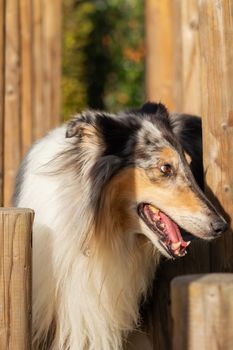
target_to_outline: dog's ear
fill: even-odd
[[[133,116],[129,116],[126,118],[120,115],[115,115],[104,112],[87,111],[80,114],[76,116],[68,122],[67,127],[66,133],[66,137],[69,138],[76,137],[80,141],[86,140],[102,146],[105,151],[104,155],[119,155],[128,151],[126,145],[130,140],[134,134],[139,128],[141,124],[140,120],[139,120]]]
[[[146,102],[140,109],[134,110],[132,112],[137,115],[141,120],[145,119],[150,121],[151,122],[156,124],[162,122],[166,127],[170,129],[169,113],[166,107],[166,106],[161,103]]]
[[[95,124],[96,115],[95,112],[91,111],[87,111],[82,113],[75,116],[69,121],[68,120],[66,131],[66,138],[76,137],[80,138],[83,134],[84,130],[88,128],[94,128]]]
[[[166,106],[161,103],[147,102],[139,109],[139,111],[140,113],[150,115],[158,116],[162,116],[168,118],[169,115],[167,110]]]
[[[79,136],[80,134],[80,123],[78,121],[72,120],[67,124],[66,134],[66,138],[70,138],[75,136]]]
[[[171,114],[169,118],[170,118],[170,123],[173,132],[176,136],[181,144],[185,152],[191,159],[190,166],[194,176],[197,182],[202,189],[203,187],[203,168],[202,145],[202,127],[201,118],[196,116],[185,114]]]

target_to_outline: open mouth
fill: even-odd
[[[138,207],[138,214],[146,224],[159,238],[159,242],[162,247],[170,256],[174,258],[181,257],[187,254],[186,249],[190,243],[190,241],[184,241],[181,235],[180,230],[177,224],[163,212],[158,209],[152,205],[147,203],[141,203]]]

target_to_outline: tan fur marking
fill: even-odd
[[[183,208],[185,207],[190,210],[191,213],[197,212],[203,210],[203,206],[201,201],[188,186],[182,185],[181,186],[177,187],[176,191],[176,195],[172,200],[174,206],[179,210],[179,208]]]
[[[151,198],[154,205],[158,205],[159,209],[166,209],[169,213],[169,208],[173,209],[190,211],[190,214],[196,212],[203,211],[203,203],[186,183],[184,178],[178,175],[178,178],[173,182],[165,179],[156,183],[150,181],[144,169],[130,168],[123,171],[113,178],[113,179],[108,186],[110,191],[115,198],[116,206],[120,203],[119,207],[121,207],[119,214],[124,206],[121,205],[123,200],[129,200],[136,203],[147,198]],[[125,221],[125,214],[122,212],[121,222]]]
[[[165,147],[161,150],[160,154],[160,158],[166,161],[172,161],[173,163],[177,163],[178,161],[177,153],[171,148],[169,147]]]
[[[190,155],[185,152],[184,155],[185,153],[185,157],[188,163],[189,164],[190,164],[192,160],[190,156],[188,156]]]

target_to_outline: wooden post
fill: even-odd
[[[0,211],[0,299],[0,349],[15,350],[31,350],[31,254],[33,211],[29,209],[1,208]]]
[[[233,319],[233,274],[208,274],[206,275],[192,275],[175,278],[172,282],[171,294],[172,298],[173,334],[173,350],[233,350],[233,335],[232,331]]]
[[[204,157],[206,188],[206,193],[217,205],[219,202],[230,219],[233,215],[233,167],[232,163],[233,155],[233,88],[233,48],[232,44],[233,36],[233,0],[220,0],[216,1],[208,0],[203,1],[199,1],[200,35],[202,90],[202,104]],[[211,271],[233,271],[233,238],[232,231],[213,244],[210,256]]]
[[[163,1],[155,0],[146,0],[145,16],[146,20],[146,93],[148,100],[160,101],[166,104],[168,108],[172,111],[188,113],[200,115],[201,110],[200,73],[200,50],[198,30],[199,26],[198,0],[186,0],[182,1],[178,0],[167,0]]]
[[[31,0],[19,0],[20,12],[20,25],[21,47],[20,53],[21,67],[21,101],[20,105],[21,109],[20,113],[21,115],[21,139],[22,155],[24,155],[29,148],[33,140],[32,137],[32,121],[33,117],[32,113],[33,97],[32,70],[32,60],[33,62],[32,53],[32,36],[33,38],[32,29],[32,4]]]
[[[53,0],[49,1],[39,0],[0,0],[0,7],[0,205],[10,206],[15,177],[20,161],[30,146],[32,142],[43,136],[52,128],[59,124],[60,77],[61,17],[61,0]]]
[[[4,126],[4,151],[7,150],[7,152],[4,156],[4,205],[10,205],[11,193],[13,187],[16,170],[19,164],[21,152],[20,135],[20,50],[19,21],[19,13],[18,2],[15,0],[6,0],[5,27],[6,32],[5,41],[5,77]]]
[[[172,4],[174,0],[146,0],[145,4],[146,32],[146,89],[147,99],[151,101],[160,101],[166,104],[169,109],[173,110],[175,105],[173,90],[174,74],[174,69],[173,58],[174,54],[173,37],[173,31],[174,17]]]
[[[5,16],[5,1],[2,0],[0,3],[0,206],[4,205],[3,204],[3,139],[3,126],[4,100],[4,57],[5,47],[4,28],[5,20],[4,22]]]
[[[200,70],[200,57],[199,26],[198,0],[188,0],[180,1],[175,5],[180,7],[181,40],[174,36],[174,40],[176,43],[176,50],[181,50],[181,58],[180,62],[176,62],[176,67],[179,67],[181,72],[180,76],[181,84],[181,91],[177,91],[177,95],[180,93],[182,101],[180,111],[192,114],[201,115],[201,93]]]
[[[34,36],[33,47],[33,61],[37,63],[33,65],[33,84],[34,88],[33,121],[32,138],[35,140],[45,135],[46,132],[52,128],[58,125],[60,118],[60,72],[61,54],[60,50],[61,46],[61,0],[52,0],[48,1],[36,0],[31,0],[33,8],[33,16],[32,23]]]

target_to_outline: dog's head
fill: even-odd
[[[189,166],[192,159],[183,149],[179,140],[179,135],[183,132],[181,123],[173,122],[172,118],[162,104],[146,104],[139,110],[131,111],[113,115],[100,112],[85,112],[75,117],[68,123],[66,136],[72,144],[72,153],[79,164],[79,171],[92,180],[92,193],[90,193],[96,205],[94,209],[107,221],[111,221],[113,226],[124,235],[135,237],[135,234],[144,234],[166,257],[176,257],[185,255],[188,242],[184,242],[179,227],[197,237],[205,239],[211,239],[220,235],[227,227],[226,222],[202,192],[195,180]]]

